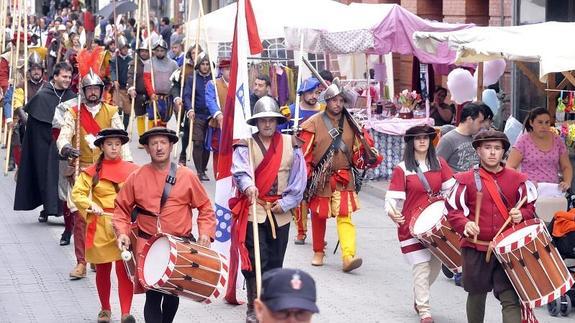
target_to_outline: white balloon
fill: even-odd
[[[460,104],[471,101],[476,97],[477,85],[474,78],[468,70],[460,68],[458,68],[451,71],[448,76],[447,82],[447,86],[451,94],[451,98],[455,103]]]
[[[504,59],[495,59],[497,60],[488,61],[484,63],[483,82],[483,86],[486,87],[490,85],[495,84],[501,77],[505,71],[506,67],[506,63]],[[477,73],[477,69],[474,74],[474,77],[477,82]]]

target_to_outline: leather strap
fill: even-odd
[[[172,188],[176,181],[177,164],[171,161],[170,165],[170,169],[168,175],[167,175],[160,202],[160,212],[166,202]],[[159,212],[158,214],[147,210],[137,205],[136,205],[132,214],[132,222],[136,222],[138,214],[143,214],[148,216],[157,217],[159,216]]]
[[[328,130],[328,132],[333,139],[330,149],[334,148],[332,149],[340,150],[347,155],[349,153],[349,149],[342,140],[343,130],[343,122],[345,118],[341,117],[338,124],[338,128],[335,128],[326,113],[327,112],[322,112],[322,119],[325,125]]]
[[[421,169],[418,164],[416,168],[416,173],[418,177],[424,188],[428,194],[428,195],[432,195],[433,193],[429,183],[421,170]]]

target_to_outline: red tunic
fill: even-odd
[[[401,246],[401,250],[404,255],[407,262],[412,265],[430,260],[430,254],[426,248],[415,238],[411,234],[409,230],[409,226],[411,219],[415,216],[419,206],[424,206],[428,200],[428,195],[417,175],[416,172],[406,170],[405,163],[401,162],[394,168],[388,190],[386,194],[386,209],[389,209],[388,204],[392,204],[395,208],[397,202],[404,200],[402,212],[406,222],[398,227],[398,236]],[[434,193],[449,191],[456,181],[453,178],[451,169],[443,158],[439,158],[441,169],[438,171],[429,171],[426,165],[421,166],[422,171],[431,188]]]
[[[474,169],[454,175],[457,183],[453,191],[446,204],[448,211],[448,221],[456,231],[464,237],[463,233],[466,223],[475,220],[475,211],[477,189],[474,176]],[[528,199],[520,209],[524,220],[533,218],[535,213],[534,203],[537,196],[537,189],[531,182],[527,181],[527,175],[518,172],[512,169],[503,167],[501,171],[497,173],[486,172],[495,180],[509,204],[508,209],[515,206],[527,193]],[[504,223],[506,219],[499,211],[483,183],[482,187],[483,197],[481,205],[479,222],[480,232],[478,236],[478,240],[487,241],[491,241]],[[487,251],[487,246],[472,243],[464,238],[461,239],[461,247],[469,247],[477,249],[479,251]]]

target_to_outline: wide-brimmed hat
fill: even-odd
[[[408,129],[405,134],[404,137],[404,141],[406,142],[413,139],[418,136],[427,136],[432,140],[436,137],[436,133],[434,128],[428,125],[417,125],[419,126],[414,126]]]
[[[129,140],[128,134],[125,130],[121,129],[113,128],[107,128],[98,132],[97,136],[94,142],[95,147],[99,147],[106,139],[111,138],[117,138],[121,140],[122,145],[127,143]]]
[[[510,147],[510,143],[507,136],[502,132],[494,130],[485,130],[478,133],[474,138],[472,142],[473,148],[477,149],[482,142],[489,141],[501,141],[504,147],[504,150],[507,151]]]
[[[175,131],[164,127],[155,127],[151,129],[150,129],[142,134],[139,139],[139,143],[142,145],[147,145],[148,143],[148,139],[153,136],[166,136],[169,140],[170,142],[174,143],[178,142],[179,139]]]
[[[268,96],[264,96],[258,100],[254,106],[254,109],[252,117],[245,121],[252,126],[257,126],[257,119],[262,118],[276,118],[279,125],[288,121],[288,120],[285,116],[280,113],[279,105],[272,97]]]
[[[319,309],[316,303],[316,289],[315,282],[309,274],[301,270],[296,269],[276,268],[264,273],[262,280],[262,289],[260,299],[272,312],[277,312],[290,309],[296,309],[308,311],[312,313],[318,313]]]

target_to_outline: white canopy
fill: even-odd
[[[477,27],[451,32],[415,32],[413,36],[416,46],[433,54],[442,43],[446,42],[450,48],[457,51],[456,63],[468,63],[486,61],[502,58],[513,61],[540,62],[540,71],[539,78],[541,82],[546,82],[546,75],[551,73],[575,70],[575,43],[564,36],[575,34],[575,23],[546,22],[537,24],[517,26],[499,27]]]

